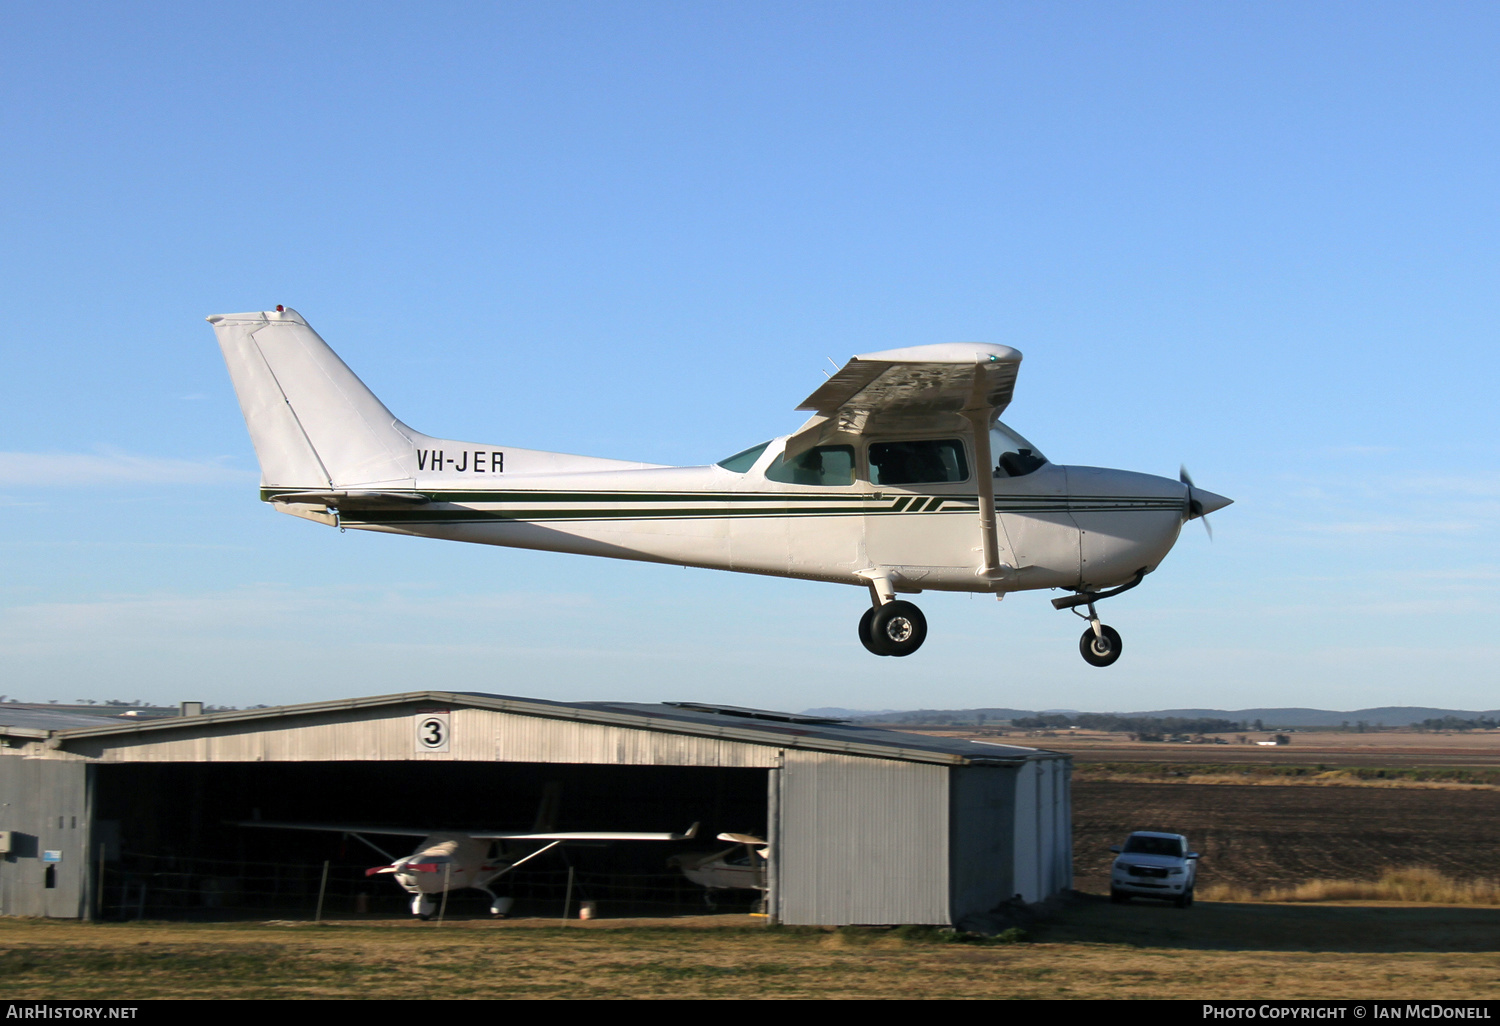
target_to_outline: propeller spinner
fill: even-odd
[[[1207,519],[1207,514],[1225,507],[1233,502],[1233,500],[1203,489],[1196,488],[1185,465],[1180,467],[1179,479],[1187,488],[1187,508],[1185,520],[1201,519],[1210,540],[1214,535]]]

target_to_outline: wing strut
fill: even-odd
[[[494,878],[496,878],[515,869],[524,863],[554,848],[563,843],[561,840],[552,842],[514,862],[507,865],[496,874]]]
[[[342,836],[355,838],[371,848],[390,862],[395,863],[396,857],[387,852],[359,833],[351,831],[343,831]]]
[[[973,428],[980,529],[982,546],[982,563],[977,572],[977,576],[993,580],[1000,574],[996,515],[993,484],[993,462],[990,443],[990,423],[996,409],[988,401],[988,379],[984,363],[976,362],[973,371],[973,386],[970,399],[962,411],[972,424]]]

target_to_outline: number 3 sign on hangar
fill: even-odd
[[[420,710],[414,719],[416,747],[417,752],[448,752],[451,733],[450,711],[445,710]]]

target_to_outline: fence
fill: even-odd
[[[120,861],[104,864],[94,912],[102,919],[152,919],[261,917],[314,918],[322,888],[322,918],[385,918],[408,914],[410,895],[387,877],[365,877],[366,864],[328,864],[326,886],[322,882],[325,863],[280,863],[123,853]],[[576,911],[582,901],[594,902],[601,917],[690,915],[711,912],[748,912],[758,908],[760,895],[751,891],[708,892],[678,874],[623,874],[574,871],[572,875],[571,910]],[[569,897],[569,868],[537,869],[525,867],[497,878],[489,887],[498,895],[516,899],[512,915],[561,917]],[[451,917],[488,916],[488,897],[475,889],[450,891],[445,913]]]

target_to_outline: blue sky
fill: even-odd
[[[1490,625],[1500,585],[1496,388],[1499,7],[1478,3],[552,3],[56,4],[7,7],[0,67],[0,351],[0,691],[24,699],[120,698],[244,705],[443,687],[564,699],[707,700],[762,706],[1085,708],[1432,705],[1493,709],[1499,644]],[[255,461],[206,314],[295,306],[402,419],[437,436],[668,463],[708,463],[801,423],[793,407],[851,353],[971,339],[1013,345],[1027,357],[1007,420],[1055,460],[1175,475],[1179,464],[1237,504],[1216,515],[1214,544],[1193,524],[1149,584],[1103,607],[1126,641],[1121,662],[1099,671],[1077,657],[1078,622],[1033,593],[993,600],[924,595],[931,636],[909,660],[869,658],[854,636],[865,596],[856,589],[326,530],[257,503]]]

